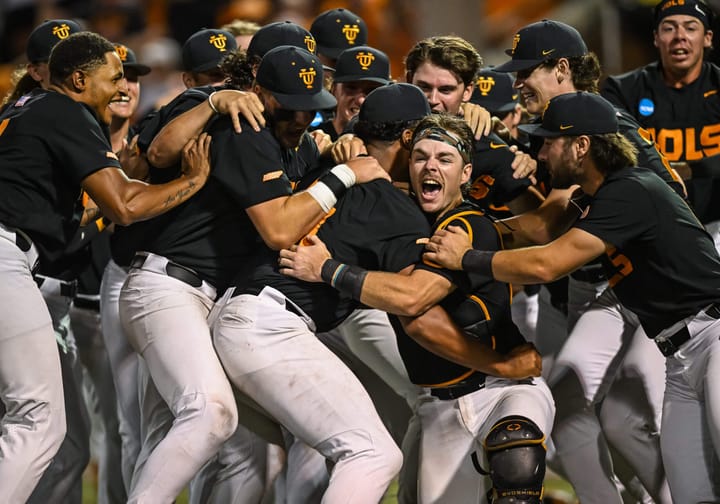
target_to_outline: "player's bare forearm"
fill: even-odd
[[[419,317],[411,318],[401,317],[401,322],[406,333],[426,349],[446,359],[461,365],[490,375],[516,379],[520,379],[540,375],[541,367],[541,359],[537,352],[533,353],[526,348],[506,356],[497,353],[489,346],[484,344],[477,340],[467,336],[452,320],[445,310],[439,306],[435,306]]]
[[[554,188],[539,208],[499,221],[497,228],[503,236],[503,244],[506,249],[545,244],[551,241],[567,231],[576,220],[579,215],[578,207],[571,203],[571,198],[574,192],[574,188],[558,190]]]
[[[190,139],[200,134],[214,113],[206,100],[178,116],[166,124],[154,138],[147,151],[147,159],[155,168],[166,168],[177,164],[181,158],[183,148]]]
[[[393,273],[374,271],[368,273],[364,281],[360,301],[364,304],[393,314],[407,316],[417,316],[423,313],[444,298],[454,290],[454,285],[444,277],[426,270],[409,268],[403,273]]]

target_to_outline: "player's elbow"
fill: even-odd
[[[179,158],[177,155],[173,156],[169,151],[154,141],[147,150],[146,156],[149,162],[153,167],[162,169],[172,166]]]
[[[283,230],[268,230],[268,231],[260,233],[264,242],[270,249],[278,251],[284,249],[289,248],[301,238],[282,231]]]
[[[535,278],[536,283],[549,283],[554,281],[563,276],[553,268],[550,264],[539,262],[533,266],[531,276]]]
[[[425,296],[424,296],[422,292],[409,292],[397,297],[394,310],[396,315],[410,317],[418,317],[424,313],[434,305],[433,301]]]

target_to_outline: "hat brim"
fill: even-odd
[[[543,128],[542,124],[521,124],[523,125],[518,125],[518,129],[532,136],[536,136],[541,137],[550,138],[563,136],[563,133],[549,130]]]
[[[338,104],[334,96],[323,88],[321,92],[314,94],[285,94],[270,91],[278,102],[284,109],[288,110],[305,111],[322,110],[334,107]]]
[[[139,76],[147,75],[151,72],[151,68],[149,66],[138,63],[124,63],[123,66],[124,71],[131,70]]]
[[[343,83],[345,82],[364,81],[375,82],[380,84],[385,85],[391,82],[389,79],[380,77],[363,75],[346,75],[339,77],[334,77],[333,82]]]
[[[538,59],[526,60],[514,59],[498,66],[492,68],[493,71],[500,72],[508,73],[520,71],[528,69],[536,66],[543,63],[544,59]]]

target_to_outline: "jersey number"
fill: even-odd
[[[613,287],[624,278],[630,275],[633,270],[632,262],[624,255],[618,252],[616,248],[613,247],[607,251],[607,256],[616,269],[616,273],[608,280],[609,287]]]

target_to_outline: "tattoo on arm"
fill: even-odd
[[[179,190],[176,194],[170,196],[165,200],[164,204],[165,208],[171,205],[178,200],[184,200],[187,196],[191,195],[195,192],[196,182],[190,181],[187,187]]]

